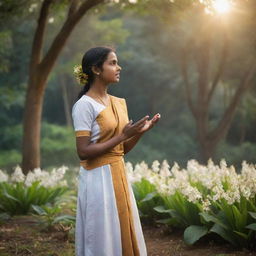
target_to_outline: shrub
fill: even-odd
[[[31,209],[31,204],[38,205],[43,205],[47,203],[53,202],[67,191],[66,181],[63,180],[66,169],[66,167],[62,167],[57,169],[53,169],[50,173],[42,170],[39,168],[35,169],[33,172],[29,172],[26,177],[18,165],[13,174],[9,176],[9,175],[0,170],[0,213],[6,213],[10,215],[21,215],[28,214]]]

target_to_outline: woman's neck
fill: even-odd
[[[89,95],[97,95],[99,97],[103,97],[101,98],[107,97],[108,93],[107,94],[108,87],[107,85],[100,83],[93,83],[90,88],[88,92],[86,93]]]

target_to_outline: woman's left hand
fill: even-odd
[[[161,117],[161,116],[159,113],[155,115],[154,116],[151,120],[147,120],[145,124],[140,130],[141,133],[143,133],[149,130],[158,122]]]

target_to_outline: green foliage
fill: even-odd
[[[122,20],[118,18],[113,18],[115,19],[107,20],[100,20],[94,23],[95,34],[98,35],[100,40],[106,44],[113,44],[113,42],[116,44],[123,44],[126,40],[130,34],[127,30],[123,28],[123,22]],[[105,31],[110,31],[106,34]]]
[[[46,205],[41,206],[37,205],[32,205],[33,210],[40,216],[39,224],[45,229],[49,230],[52,227],[56,224],[62,223],[67,224],[75,224],[75,217],[70,215],[60,215],[60,213],[62,209],[59,205],[53,206],[48,204]]]
[[[153,185],[148,181],[144,179],[143,179],[139,182],[137,182],[132,185],[133,190],[134,194],[137,204],[139,210],[140,216],[141,217],[146,220],[151,220],[157,217],[159,215],[154,211],[154,207],[158,205],[160,200],[159,195],[156,191],[156,189],[154,185]]]
[[[33,182],[31,186],[25,186],[23,182],[14,183],[0,182],[0,196],[1,200],[0,205],[0,212],[9,214],[10,215],[23,215],[28,214],[31,209],[31,204],[39,205],[43,205],[50,202],[53,202],[67,191],[67,187],[57,187],[47,188],[39,185],[40,181],[35,181],[37,182]]]
[[[256,145],[255,143],[247,142],[237,145],[233,145],[226,142],[222,142],[218,147],[215,159],[219,160],[217,159],[226,158],[228,163],[231,163],[237,167],[240,167],[240,163],[244,160],[246,159],[246,161],[251,162],[255,162],[255,156],[254,152],[256,151]]]
[[[4,31],[0,32],[0,72],[6,72],[8,71],[9,61],[8,57],[9,57],[11,46],[12,46],[11,33],[10,31]]]
[[[186,103],[184,95],[184,85],[180,71],[180,63],[181,57],[179,53],[185,42],[202,23],[198,23],[199,17],[191,6],[199,1],[182,0],[175,3],[167,1],[140,1],[136,4],[130,4],[126,1],[120,1],[119,5],[112,4],[103,10],[98,7],[87,15],[77,26],[65,47],[51,75],[45,96],[43,116],[43,121],[64,126],[66,122],[61,81],[67,87],[69,107],[70,111],[80,87],[76,86],[72,73],[72,67],[80,62],[83,54],[89,47],[97,45],[112,45],[116,47],[120,64],[122,68],[120,84],[109,89],[116,95],[127,99],[130,118],[136,120],[147,114],[152,115],[157,112],[161,112],[162,118],[156,127],[144,136],[136,147],[127,155],[127,159],[133,163],[143,161],[151,162],[155,159],[175,161],[184,166],[188,159],[194,158],[199,159],[199,154],[195,123]],[[28,11],[31,4],[38,1],[4,1],[0,8],[3,29],[0,35],[1,56],[0,69],[3,61],[4,67],[1,72],[0,85],[0,113],[0,167],[9,167],[21,161],[21,129],[16,129],[14,125],[21,123],[26,89],[29,60],[32,38],[40,5],[34,8],[33,12]],[[234,25],[229,27],[231,46],[229,50],[230,56],[227,63],[228,69],[211,105],[212,109],[210,113],[210,129],[216,124],[234,91],[234,85],[242,78],[247,56],[251,56],[255,53],[251,48],[252,42],[251,37],[243,36],[249,32],[256,19],[250,21],[248,11],[251,1],[246,1],[243,18],[233,19]],[[213,159],[217,160],[223,157],[237,166],[243,159],[255,163],[255,116],[254,98],[255,90],[252,87],[250,105],[247,97],[243,100],[225,143],[219,146],[216,155]],[[73,138],[68,131],[61,139],[64,143],[42,136],[42,160],[43,166],[58,165],[62,163],[75,165],[79,162],[75,152],[75,144],[67,138]],[[66,14],[64,7],[68,1],[57,1],[50,12],[50,17],[54,17],[54,22],[47,25],[47,31],[45,51],[58,30]],[[221,36],[223,27],[217,26],[213,42],[216,52],[220,49]],[[210,56],[213,71],[217,70],[218,66],[217,53]],[[193,86],[197,80],[197,74],[191,65],[190,78]],[[197,37],[195,32],[192,42],[198,43],[203,37]],[[191,55],[196,56],[198,50],[194,50]],[[192,94],[196,94],[196,88],[192,87]]]
[[[10,169],[16,164],[21,162],[21,154],[20,150],[17,150],[14,149],[10,150],[1,150],[0,153],[0,168]]]
[[[198,154],[196,153],[197,149],[196,143],[193,138],[184,132],[180,132],[177,137],[177,131],[161,128],[161,119],[159,122],[159,126],[148,132],[140,141],[136,147],[125,156],[126,160],[130,162],[134,163],[142,161],[148,162],[152,162],[157,158],[160,162],[167,158],[170,163],[175,162],[179,162],[184,167],[187,161],[192,158],[197,158]]]
[[[184,234],[184,240],[187,244],[191,245],[193,244],[208,233],[208,228],[204,226],[198,226],[192,225],[185,229]]]
[[[79,161],[76,154],[75,141],[75,137],[73,129],[69,127],[65,127],[57,125],[51,124],[43,123],[42,128],[42,139],[41,146],[42,158],[42,162],[43,166],[55,166],[61,163],[66,164],[77,165],[78,161]]]
[[[145,163],[137,164],[134,170],[131,165],[127,165],[127,170],[131,181],[138,181],[134,184],[139,184],[138,180],[150,180],[150,184],[151,190],[145,189],[148,194],[140,192],[145,199],[152,199],[156,193],[160,197],[159,204],[153,208],[159,215],[157,222],[184,229],[184,241],[188,244],[193,244],[207,234],[214,233],[234,246],[241,248],[254,248],[254,244],[256,227],[256,212],[255,179],[256,170],[254,165],[243,162],[241,172],[237,174],[233,166],[228,167],[224,159],[221,161],[219,166],[208,160],[207,166],[199,164],[196,160],[192,160],[187,163],[187,169],[181,169],[176,163],[170,170],[167,162],[160,164],[156,162],[152,165],[151,170]],[[140,210],[141,205],[137,204]],[[150,208],[146,210],[150,213]]]
[[[189,202],[187,198],[178,191],[176,191],[175,194],[171,195],[160,195],[163,200],[163,205],[160,205],[165,209],[166,209],[169,214],[169,218],[165,221],[172,225],[181,228],[185,228],[191,225],[200,225],[201,222],[199,213],[201,212],[201,207],[200,203]],[[162,220],[158,221],[162,223]],[[156,209],[154,210],[158,210],[160,209]]]
[[[44,122],[42,125],[41,153],[42,155],[42,166],[54,166],[62,164],[74,165],[74,166],[78,164],[79,160],[76,153],[74,131],[72,127],[61,126],[54,124],[49,124]],[[16,164],[21,162],[21,147],[22,125],[15,125],[8,128],[4,128],[0,133],[2,135],[2,139],[0,142],[1,147],[0,156],[0,168],[7,168],[9,169]]]
[[[224,199],[213,204],[214,210],[207,213],[201,213],[201,215],[206,222],[210,222],[215,223],[209,231],[216,233],[223,238],[235,246],[240,247],[249,247],[253,245],[254,238],[252,230],[254,226],[253,223],[253,213],[250,212],[250,209],[255,209],[254,200],[250,199],[241,198],[240,203],[236,203],[230,206]]]
[[[19,125],[15,125],[10,127],[5,127],[1,130],[0,134],[2,135],[2,138],[0,142],[0,146],[2,151],[16,149],[16,150],[20,150],[21,148],[22,127],[22,126],[20,123]]]

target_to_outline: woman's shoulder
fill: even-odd
[[[86,111],[87,113],[91,113],[96,119],[96,117],[101,111],[105,109],[105,107],[104,105],[99,103],[94,99],[89,96],[85,95],[83,95],[73,106],[72,112],[82,112]]]
[[[86,98],[84,94],[82,97],[77,100],[74,104],[72,108],[72,112],[74,112],[76,110],[85,110],[93,112],[94,108],[93,106],[93,102],[91,102],[88,98],[87,96]]]
[[[73,108],[77,106],[84,106],[88,107],[92,105],[92,103],[86,95],[84,95],[76,101],[73,106]]]

